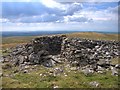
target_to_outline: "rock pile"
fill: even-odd
[[[62,44],[61,55],[66,58],[73,64],[75,61],[77,66],[84,66],[90,64],[95,64],[104,65],[106,66],[110,64],[110,60],[115,57],[118,57],[119,55],[119,43],[114,41],[106,41],[90,40],[86,39],[74,38],[68,38],[64,39],[64,40]]]
[[[45,36],[38,38],[33,39],[31,42],[25,45],[20,45],[12,49],[10,53],[6,58],[4,55],[3,59],[4,57],[4,61],[8,61],[8,57],[10,62],[11,61],[14,65],[29,64],[41,64],[45,66],[49,67],[53,66],[54,63],[60,63],[60,62],[59,56],[60,57],[61,46],[63,39],[64,36],[63,35],[61,36]]]
[[[51,36],[42,36],[38,38],[33,39],[31,42],[25,45],[21,45],[16,47],[12,49],[9,55],[5,57],[4,55],[3,59],[4,57],[4,61],[8,61],[8,59],[15,65],[28,64],[26,65],[33,64],[41,64],[48,67],[52,67],[56,63],[60,63],[65,60],[66,60],[71,63],[69,64],[75,67],[79,67],[90,66],[91,69],[92,67],[93,72],[97,70],[97,71],[101,72],[105,69],[103,68],[108,68],[112,65],[110,63],[112,58],[120,56],[119,55],[119,42],[115,41],[106,41],[94,40],[75,38],[68,38],[64,35],[55,35]],[[87,69],[86,70],[82,70],[85,71],[87,73],[91,70]],[[118,68],[120,68],[120,65],[118,65]],[[113,67],[112,70],[114,70]],[[115,73],[117,73],[116,71]]]

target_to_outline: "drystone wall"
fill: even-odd
[[[86,39],[74,38],[67,38],[63,40],[61,51],[61,56],[65,58],[72,63],[74,63],[75,62],[77,66],[84,66],[90,64],[96,66],[96,64],[109,65],[110,65],[111,59],[115,57],[118,57],[119,55],[119,42],[111,41],[107,41],[91,40]]]
[[[12,48],[10,54],[7,56],[3,56],[4,60],[5,61],[3,62],[8,61],[12,62],[14,65],[29,64],[41,64],[48,67],[52,67],[56,63],[60,63],[65,61],[70,62],[71,65],[81,67],[89,65],[92,65],[95,70],[99,64],[99,66],[101,66],[108,67],[112,65],[110,63],[112,58],[120,56],[119,55],[119,42],[115,41],[106,41],[94,40],[75,38],[69,38],[64,35],[54,35],[52,36],[42,36],[34,39],[29,43],[25,45],[20,45],[14,48]]]
[[[62,41],[63,41],[63,36],[42,36],[44,37],[36,38],[32,41],[32,43],[34,52],[37,53],[42,50],[45,50],[49,52],[49,54],[54,55],[60,54]]]

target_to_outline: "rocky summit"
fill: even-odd
[[[63,63],[67,62],[72,67],[71,70],[75,70],[80,69],[86,74],[84,75],[88,75],[91,73],[96,72],[100,73],[104,73],[103,71],[106,69],[111,69],[113,75],[118,75],[117,69],[120,69],[120,65],[118,64],[115,65],[111,64],[111,59],[117,57],[119,57],[119,45],[120,43],[117,41],[109,41],[93,40],[77,38],[69,38],[65,35],[53,35],[51,36],[42,36],[34,39],[30,42],[24,45],[20,45],[10,49],[9,54],[10,55],[3,56],[3,63],[6,62],[10,62],[14,65],[16,66],[27,65],[42,65],[48,67],[53,67],[54,65]],[[60,68],[60,71],[58,68],[58,71],[62,72]],[[66,66],[68,66],[67,64]]]

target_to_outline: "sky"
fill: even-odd
[[[2,24],[2,31],[47,31],[66,30],[70,31],[68,30],[91,31],[100,31],[113,32],[117,32],[118,30],[118,10],[119,6],[117,0],[110,0],[106,2],[103,2],[106,0],[102,0],[102,2],[98,2],[94,0],[90,0],[88,1],[86,0],[86,2],[73,0],[74,1],[63,1],[63,2],[59,0],[20,0],[22,1],[14,0],[2,0],[1,5],[2,3],[2,8],[1,13],[2,11],[2,18],[1,16],[0,21]]]

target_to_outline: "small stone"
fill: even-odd
[[[83,73],[87,76],[92,75],[94,73],[93,69],[87,68],[83,70]]]
[[[97,87],[99,86],[99,83],[95,81],[91,82],[88,84],[95,87]]]
[[[0,76],[1,78],[2,74],[0,71]]]
[[[15,71],[12,72],[15,73],[19,72],[19,70],[15,70]]]
[[[77,69],[77,67],[71,67],[70,70],[72,71],[76,71]]]
[[[26,69],[30,67],[28,66],[23,67]]]
[[[115,67],[116,68],[120,69],[120,65],[118,64],[116,64]]]
[[[105,72],[101,71],[98,71],[98,73],[103,74]]]
[[[105,69],[103,68],[100,66],[99,65],[97,70],[103,71]]]
[[[66,77],[68,75],[65,74],[64,76]]]
[[[24,70],[23,73],[28,73],[28,70]]]
[[[43,77],[46,77],[48,75],[44,74]]]
[[[54,86],[53,88],[60,88],[58,86]]]
[[[42,74],[39,75],[42,76]]]
[[[117,76],[118,76],[118,72],[116,68],[111,66],[112,75]]]

